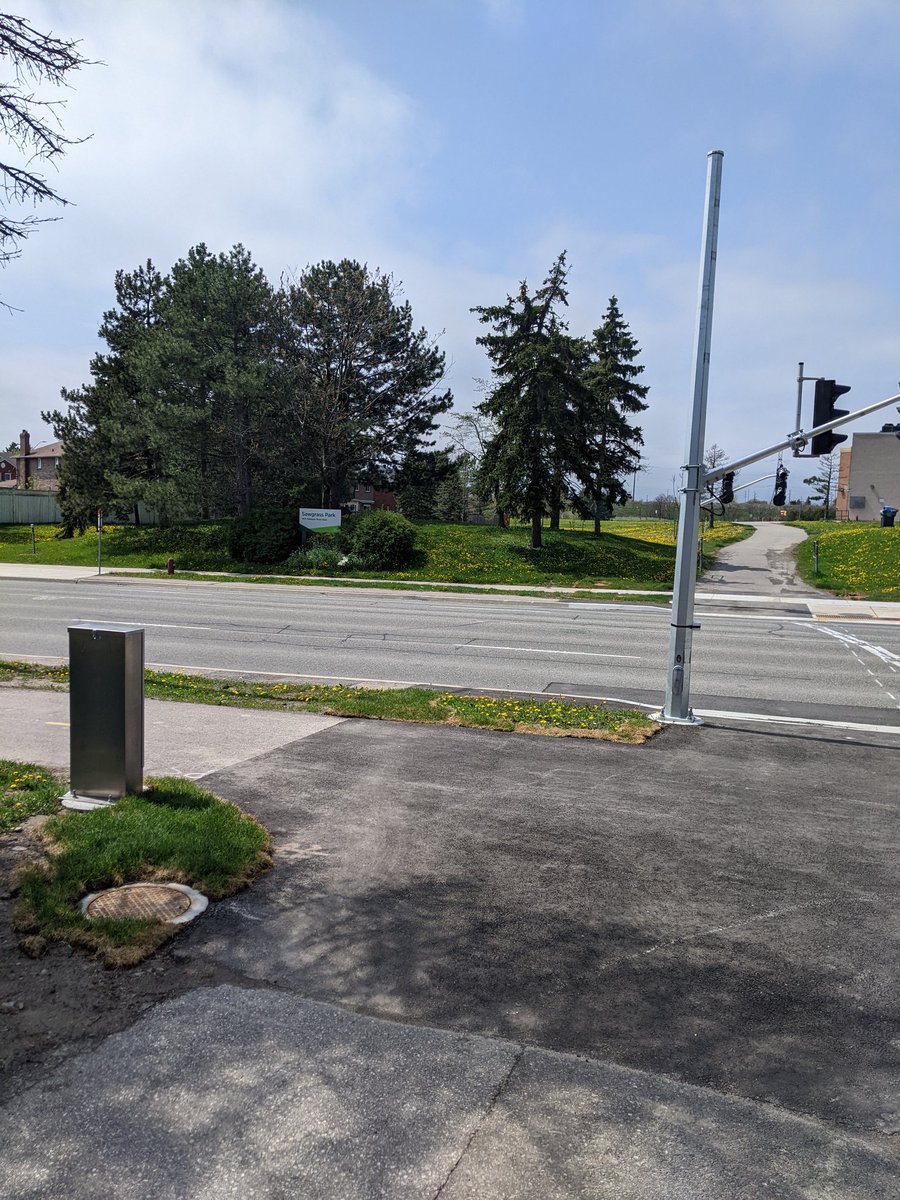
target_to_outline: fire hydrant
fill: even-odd
[[[175,569],[175,563],[174,559],[170,557],[166,562],[166,569],[167,575],[171,576],[174,575]]]

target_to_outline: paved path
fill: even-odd
[[[875,736],[769,734],[759,727],[668,729],[644,747],[347,720],[238,763],[219,726],[225,711],[170,703],[159,718],[192,729],[200,763],[219,753],[223,767],[204,782],[264,820],[276,842],[276,867],[252,888],[214,906],[148,966],[120,976],[119,989],[149,973],[173,994],[124,1030],[105,1033],[102,1014],[63,1060],[35,1044],[23,1065],[28,1081],[0,1111],[0,1194],[12,1200],[222,1200],[226,1197],[423,1200],[732,1200],[893,1200],[896,1194],[900,1036],[896,1010],[900,933],[895,905],[899,851],[893,748]],[[29,1016],[2,1011],[8,1039]],[[23,962],[38,975],[53,959]]]
[[[773,596],[821,596],[821,592],[802,581],[797,573],[793,555],[793,548],[807,538],[803,530],[770,522],[756,522],[751,537],[724,547],[718,553],[714,567],[707,571],[698,583],[698,591],[711,594],[748,593]]]
[[[225,986],[164,1003],[135,1026],[76,1059],[0,1114],[5,1151],[0,1166],[0,1193],[9,1200],[285,1200],[296,1197],[335,1200],[749,1200],[764,1196],[789,1200],[895,1200],[893,1162],[852,1137],[825,1131],[812,1122],[657,1076],[494,1039],[379,1021],[270,989],[249,990]]]

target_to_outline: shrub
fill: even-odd
[[[319,572],[336,574],[342,572],[346,573],[366,568],[363,560],[355,554],[347,554],[332,543],[313,543],[308,549],[295,551],[287,560],[285,564],[286,569],[302,574]]]
[[[387,510],[375,510],[364,514],[347,526],[343,540],[349,551],[365,561],[368,568],[374,570],[387,570],[399,568],[409,563],[413,554],[416,531],[412,523],[402,516]]]
[[[234,520],[229,528],[228,549],[234,561],[267,564],[284,562],[298,546],[300,541],[300,530],[296,511],[292,509],[258,510],[247,517]]]

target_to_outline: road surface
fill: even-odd
[[[347,681],[574,694],[658,704],[663,696],[670,613],[662,607],[383,592],[360,592],[349,589],[102,579],[77,582],[0,580],[0,658],[66,658],[69,623],[124,621],[145,625],[147,665]],[[803,605],[782,604],[778,611],[757,605],[740,612],[701,600],[697,608],[702,627],[693,640],[693,707],[900,726],[900,622],[817,622]]]

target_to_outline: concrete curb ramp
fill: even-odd
[[[312,1197],[322,1200],[550,1200],[573,1197],[603,1200],[736,1200],[763,1196],[788,1200],[886,1200],[897,1196],[897,1163],[860,1142],[764,1105],[737,1100],[646,1073],[487,1038],[381,1021],[265,988],[246,990],[229,986],[198,990],[161,1005],[131,1028],[62,1066],[0,1113],[0,1194],[11,1200],[222,1200],[226,1197]]]

